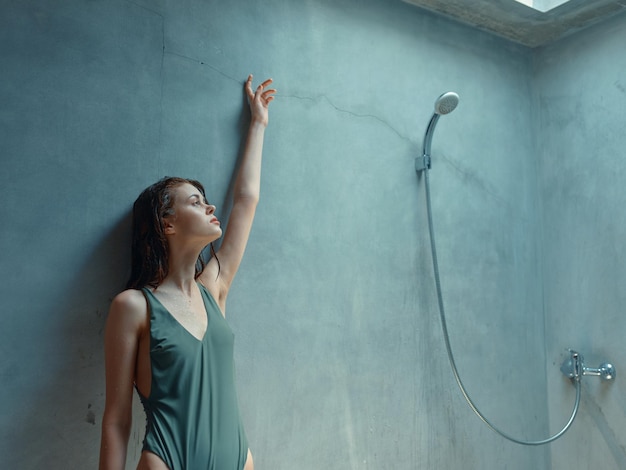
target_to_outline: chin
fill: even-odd
[[[221,238],[222,234],[221,230],[216,234],[212,234],[209,238],[209,243],[213,242]]]

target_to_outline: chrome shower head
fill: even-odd
[[[457,106],[459,102],[459,97],[457,93],[453,92],[446,92],[438,97],[435,103],[434,109],[436,114],[443,115],[451,113]]]
[[[434,111],[435,111],[428,124],[423,141],[422,157],[417,157],[415,167],[418,172],[426,169],[430,169],[430,157],[432,137],[437,123],[440,116],[451,113],[457,106],[459,102],[459,97],[457,93],[453,92],[446,92],[439,96],[435,102]]]

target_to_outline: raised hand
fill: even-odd
[[[253,91],[252,86],[253,75],[251,73],[245,83],[245,90],[250,106],[252,121],[267,126],[269,118],[268,108],[269,104],[274,98],[276,91],[275,89],[266,89],[273,81],[271,78],[266,80],[257,87],[255,91]]]

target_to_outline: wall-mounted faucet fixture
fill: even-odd
[[[583,376],[598,376],[602,379],[608,381],[614,380],[616,376],[616,369],[610,362],[603,363],[597,368],[589,368],[584,366],[584,358],[576,351],[569,349],[570,355],[562,364],[560,369],[563,374],[567,377],[577,381]]]

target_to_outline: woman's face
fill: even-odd
[[[170,235],[178,239],[201,239],[205,245],[219,238],[222,234],[222,230],[220,226],[220,222],[214,214],[215,210],[215,206],[208,204],[200,190],[191,184],[187,183],[183,183],[173,189],[174,200],[173,207],[174,214],[164,218],[166,235]]]

